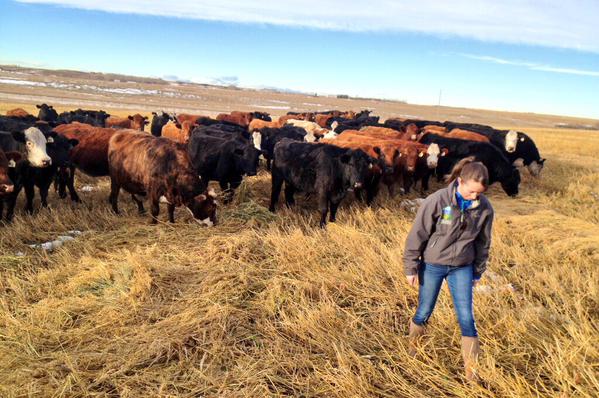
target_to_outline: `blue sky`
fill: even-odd
[[[592,117],[599,119],[599,42],[593,39],[599,36],[599,2],[580,0],[567,2],[506,0],[497,5],[491,0],[418,1],[372,0],[368,2],[294,0],[272,4],[255,0],[223,0],[216,2],[201,0],[172,0],[168,2],[133,0],[26,0],[16,1],[0,0],[0,63],[163,77],[170,76],[201,82],[228,81],[247,87],[269,86],[332,94],[339,93],[404,100],[419,104],[437,104],[440,89],[442,105]]]

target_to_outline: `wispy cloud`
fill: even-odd
[[[485,55],[479,55],[463,53],[457,53],[457,55],[467,58],[497,64],[515,66],[524,67],[530,70],[564,74],[568,74],[584,76],[599,77],[599,71],[570,68],[557,67],[549,65],[535,63],[527,61],[515,60],[511,60]]]
[[[455,36],[487,41],[528,44],[573,49],[599,53],[599,25],[596,19],[599,14],[599,2],[595,0],[501,0],[428,0],[412,1],[372,0],[365,2],[338,0],[287,0],[278,2],[259,0],[172,0],[168,2],[161,0],[15,0],[24,3],[43,3],[75,8],[121,13],[131,13],[195,19],[250,23],[259,23],[333,30],[354,31],[405,31],[445,36]]]

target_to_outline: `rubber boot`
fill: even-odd
[[[465,377],[468,381],[474,382],[478,382],[479,380],[476,369],[477,369],[477,363],[479,352],[479,341],[478,337],[469,337],[463,336],[461,341],[462,345],[462,355],[464,363]]]
[[[417,344],[420,337],[424,335],[425,331],[425,327],[416,324],[410,319],[409,326],[409,333],[408,337],[409,341],[409,345],[408,354],[413,357],[415,357],[417,352]]]

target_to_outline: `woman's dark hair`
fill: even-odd
[[[464,181],[468,181],[473,180],[481,184],[487,189],[489,180],[488,171],[484,164],[475,160],[474,156],[470,156],[459,161],[454,167],[448,179],[449,181],[454,182],[459,176]]]

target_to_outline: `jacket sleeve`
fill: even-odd
[[[433,196],[429,196],[422,204],[418,210],[412,227],[407,237],[404,249],[404,253],[403,257],[405,274],[408,276],[417,274],[420,262],[420,258],[427,243],[434,230],[438,216],[436,216],[436,201]]]
[[[474,279],[480,279],[483,273],[485,272],[491,244],[492,227],[494,216],[493,210],[486,218],[481,230],[474,241],[475,249],[474,274]]]

